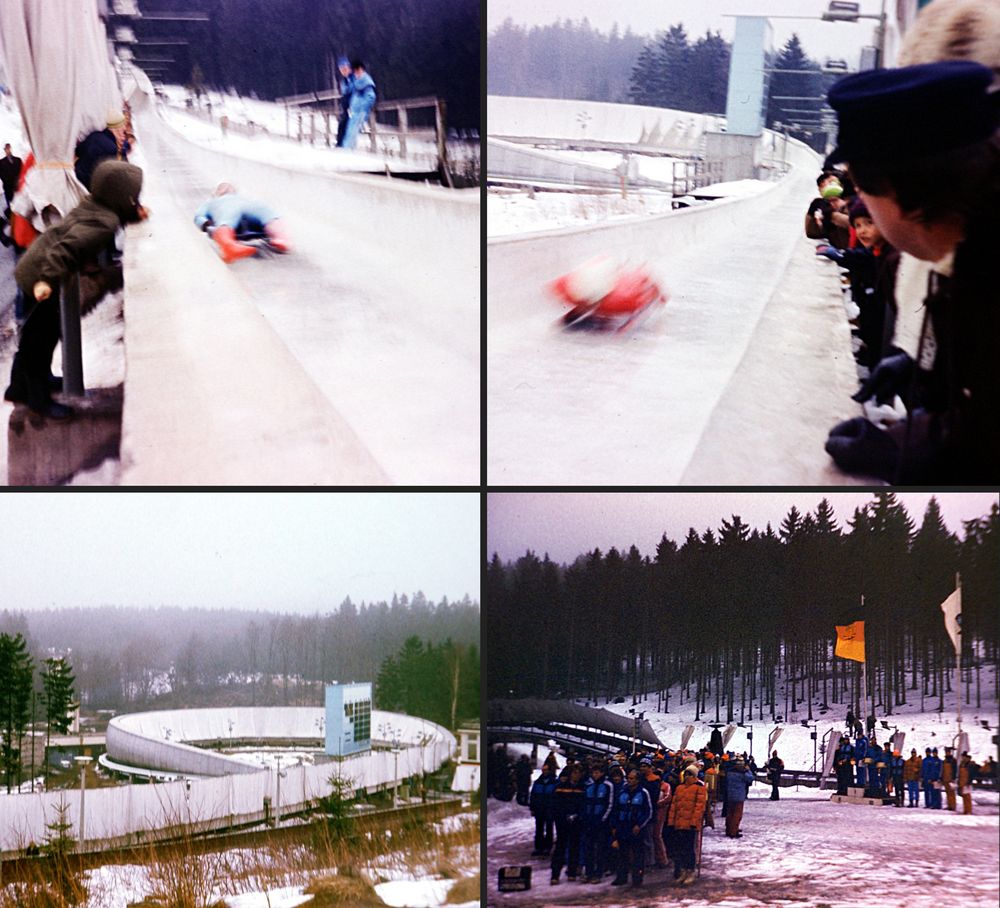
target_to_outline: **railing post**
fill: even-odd
[[[435,99],[435,125],[437,136],[437,148],[440,172],[447,183],[453,188],[447,159],[446,136],[446,106],[443,100]]]
[[[401,157],[405,159],[407,155],[407,142],[408,120],[407,110],[405,105],[401,105],[398,110],[399,141]]]
[[[83,397],[84,391],[82,356],[80,288],[78,276],[74,274],[67,279],[62,286],[60,297],[60,303],[63,385],[64,394]]]
[[[377,149],[376,140],[376,108],[373,106],[368,119],[368,123],[370,131],[370,149],[372,153],[375,153]]]

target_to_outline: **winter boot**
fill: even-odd
[[[274,219],[266,224],[265,229],[270,246],[278,252],[285,253],[291,251],[291,247],[285,227],[284,222],[280,219]]]
[[[214,230],[212,237],[220,248],[223,260],[227,264],[243,258],[255,255],[257,251],[255,247],[239,243],[236,239],[233,227],[221,226]]]

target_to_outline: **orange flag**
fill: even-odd
[[[856,621],[846,626],[836,626],[837,638],[834,655],[861,662],[865,662],[864,630],[864,621]]]

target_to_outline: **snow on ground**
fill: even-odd
[[[161,108],[166,120],[189,140],[205,147],[216,148],[224,145],[226,153],[269,163],[280,161],[283,165],[318,172],[352,171],[359,172],[381,171],[388,163],[395,170],[417,169],[432,170],[437,167],[436,150],[433,142],[408,138],[406,159],[401,156],[397,139],[387,134],[377,139],[379,154],[368,153],[368,135],[361,135],[358,149],[350,150],[326,146],[322,118],[316,115],[317,145],[286,138],[290,134],[297,135],[297,112],[288,119],[284,105],[210,91],[205,98],[211,105],[192,108],[192,113],[186,112],[187,90],[179,86],[166,86],[164,92],[170,105]],[[218,119],[225,115],[234,127],[224,135]],[[262,130],[252,135],[242,135],[236,128],[251,125]],[[303,131],[309,132],[309,118],[307,110],[303,118]],[[331,117],[331,131],[336,130],[336,117]],[[203,119],[211,113],[211,120]]]
[[[938,747],[941,755],[945,746],[951,746],[957,730],[954,692],[945,693],[943,713],[935,712],[939,699],[926,697],[925,712],[920,712],[920,691],[907,690],[907,705],[894,707],[891,716],[876,703],[876,737],[882,743],[897,730],[905,733],[904,753],[915,747],[922,756],[926,747]],[[746,732],[753,731],[753,755],[759,764],[763,763],[769,733],[779,726],[782,730],[774,745],[788,769],[813,770],[814,751],[809,729],[799,723],[808,716],[807,703],[800,703],[781,723],[770,722],[766,706],[763,720],[747,718],[744,722],[745,728],[737,728],[727,748],[736,752],[752,752]],[[599,702],[600,707],[626,716],[631,708],[642,712],[666,746],[677,749],[684,728],[689,724],[696,727],[689,744],[697,749],[707,744],[715,719],[714,697],[710,696],[700,722],[694,722],[694,701],[680,702],[680,685],[670,690],[670,712],[657,711],[656,694],[640,697],[638,705],[633,708],[631,696],[620,704]],[[995,668],[984,666],[981,672],[981,706],[976,706],[975,685],[971,691],[971,704],[965,703],[963,682],[962,729],[969,734],[970,752],[977,763],[997,754],[991,739],[1000,724],[997,703],[992,697]],[[813,713],[818,730],[816,753],[819,770],[823,765],[819,750],[824,734],[832,728],[837,736],[844,729],[847,706],[842,704],[831,705],[824,715],[820,696],[813,700]],[[779,681],[776,700],[780,715],[784,710],[784,687]],[[736,686],[734,723],[740,721],[739,690]],[[727,710],[724,704],[720,710],[720,723],[726,725]]]
[[[706,906],[851,906],[876,904],[882,908],[933,908],[944,903],[971,908],[995,906],[1000,892],[997,877],[1000,848],[997,794],[980,792],[975,795],[973,817],[949,812],[840,805],[818,795],[769,801],[765,785],[756,785],[745,808],[739,840],[725,838],[722,818],[715,816],[716,827],[704,831],[701,879],[678,892],[668,869],[649,871],[640,897],[634,890],[611,889],[608,880],[597,886],[564,881],[557,887],[550,887],[547,861],[530,857],[534,825],[527,809],[512,802],[488,801],[487,866],[487,906],[601,905],[611,907],[660,904],[666,900],[690,908]],[[499,867],[507,865],[532,866],[532,890],[526,893],[497,893],[496,882]]]
[[[284,887],[259,893],[249,893],[237,896],[231,896],[226,899],[227,908],[294,908],[312,901],[313,895],[303,894],[303,887]]]
[[[547,862],[530,856],[534,827],[528,810],[512,802],[488,801],[487,822],[488,906],[603,905],[609,908],[654,903],[665,898],[689,908],[705,906],[849,906],[876,903],[881,907],[932,908],[944,902],[964,906],[995,906],[1000,895],[1000,793],[975,790],[972,815],[924,809],[922,793],[918,809],[833,804],[829,792],[803,786],[781,788],[779,802],[769,801],[770,785],[757,783],[751,786],[739,840],[726,839],[721,818],[704,833],[702,879],[676,894],[669,871],[651,871],[642,898],[608,887],[564,882],[557,888],[550,887]],[[877,707],[878,731],[888,736],[880,720],[906,733],[903,751],[938,746],[941,756],[957,730],[954,694],[946,694],[944,713],[933,712],[939,700],[928,698],[921,713],[919,692],[907,691],[908,706],[895,707],[890,717]],[[668,747],[677,748],[685,725],[696,726],[689,745],[698,749],[707,743],[715,717],[712,697],[700,723],[694,721],[694,701],[680,702],[680,687],[671,688],[670,713],[657,712],[657,697],[597,705],[627,716],[629,709],[641,710]],[[990,737],[998,732],[997,702],[992,699],[994,668],[981,671],[982,707],[975,707],[975,686],[968,705],[962,705],[963,729],[969,733],[971,753],[978,762],[997,752]],[[813,769],[813,741],[797,720],[808,713],[802,702],[774,744],[787,769]],[[496,893],[497,870],[504,865],[532,865],[534,889],[526,895]],[[754,728],[754,755],[760,764],[774,723],[757,721],[737,730],[728,749],[750,752],[745,732]],[[838,704],[821,717],[818,700],[813,704],[821,738],[827,728],[840,733],[847,707]],[[508,754],[531,753],[531,744],[510,744]],[[539,764],[548,752],[544,746],[538,748]],[[777,690],[783,708],[783,687]],[[725,705],[719,719],[725,724]]]
[[[669,212],[672,208],[672,195],[661,192],[631,192],[624,200],[619,192],[593,193],[559,192],[518,193],[490,191],[487,195],[487,232],[489,237],[528,233],[571,226],[583,226]]]
[[[444,903],[450,890],[457,880],[444,878],[431,866],[412,866],[412,858],[401,852],[391,852],[375,859],[359,869],[374,883],[376,891],[387,905],[411,908],[436,908]],[[88,900],[83,908],[116,908],[142,900],[154,892],[155,884],[145,864],[107,864],[87,871]],[[313,896],[304,894],[304,885],[289,885],[266,890],[256,889],[251,878],[244,883],[249,891],[234,895],[229,893],[244,886],[238,880],[226,880],[227,891],[217,891],[218,898],[223,899],[229,908],[293,908],[310,902]],[[270,855],[261,849],[229,849],[224,855],[207,854],[197,857],[207,868],[205,877],[210,878],[220,872],[220,857],[230,868],[243,867],[249,870],[270,859]],[[449,852],[449,862],[470,876],[479,870],[479,847],[457,847]]]

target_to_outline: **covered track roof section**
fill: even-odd
[[[490,737],[500,737],[510,740],[513,732],[529,739],[551,738],[566,744],[577,746],[619,747],[631,743],[634,737],[642,744],[661,748],[664,744],[646,719],[637,726],[632,718],[616,714],[606,709],[586,707],[574,702],[526,698],[514,700],[492,700],[489,704],[487,716],[487,732]]]

